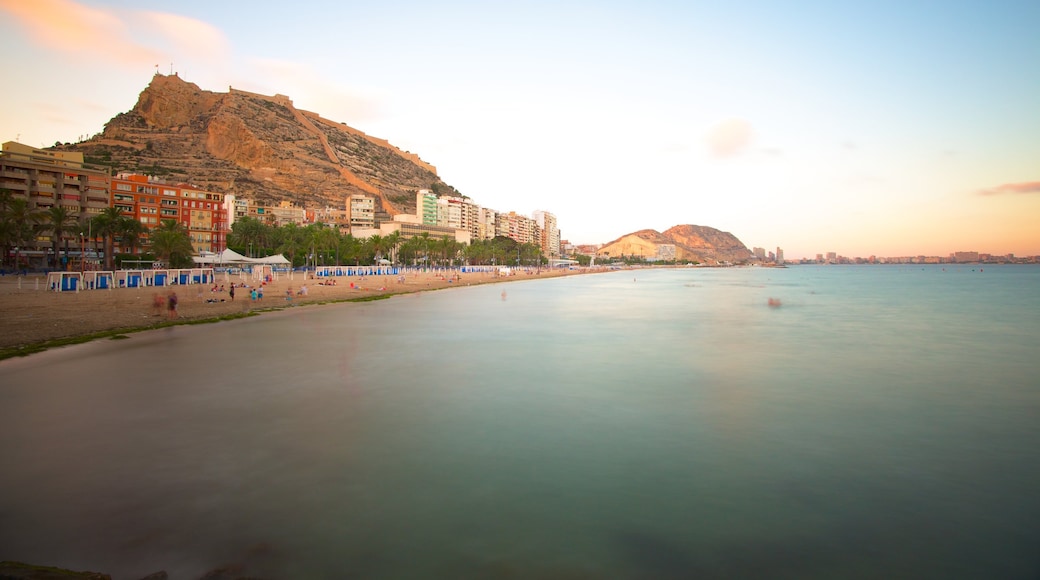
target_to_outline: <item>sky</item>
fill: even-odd
[[[177,75],[207,91],[226,92],[229,86],[258,93],[288,95],[296,106],[387,140],[436,166],[441,179],[486,208],[528,214],[543,209],[556,214],[563,238],[574,243],[605,243],[636,230],[695,223],[733,233],[748,247],[782,248],[789,259],[833,251],[845,256],[947,255],[956,251],[1040,256],[1040,2],[1030,0],[825,2],[812,0],[644,1],[306,1],[292,3],[178,0],[0,0],[0,45],[5,89],[0,97],[0,140],[42,147],[98,134],[112,117],[131,109],[155,72]]]

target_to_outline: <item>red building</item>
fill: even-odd
[[[159,179],[137,174],[121,174],[111,180],[113,206],[121,210],[123,214],[138,220],[150,230],[166,220],[174,220],[183,225],[187,231],[196,252],[219,252],[225,249],[228,226],[228,216],[224,204],[224,195],[203,190],[188,184],[171,184]],[[139,246],[137,252],[142,252]],[[129,247],[121,250],[128,251]]]

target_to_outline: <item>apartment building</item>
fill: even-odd
[[[375,212],[375,198],[361,194],[351,194],[347,200],[347,209],[349,213],[349,223],[351,232],[364,229],[371,229],[376,227]]]
[[[539,228],[539,242],[543,255],[550,258],[555,258],[561,256],[560,231],[557,226],[556,216],[548,211],[538,210],[534,212],[533,217]]]
[[[229,227],[229,219],[223,194],[206,191],[188,184],[173,184],[161,179],[143,175],[123,173],[111,179],[113,206],[119,209],[123,215],[137,219],[150,230],[167,220],[173,220],[184,226],[196,252],[220,252],[226,248],[226,238]],[[116,248],[121,252],[127,252],[131,248]],[[143,247],[136,247],[134,251],[143,252]]]
[[[540,229],[537,223],[532,219],[514,212],[500,213],[496,215],[496,236],[502,236],[511,238],[520,243],[539,243],[540,239]]]
[[[425,189],[420,189],[416,195],[416,216],[420,218],[421,223],[434,226],[438,224],[438,206],[437,202],[438,198],[432,191]]]
[[[0,189],[10,191],[13,198],[27,200],[30,210],[45,211],[54,206],[62,206],[82,221],[86,221],[110,206],[110,174],[107,168],[90,165],[84,162],[82,153],[56,152],[39,149],[14,142],[5,142],[0,153]],[[40,232],[27,246],[19,247],[18,254],[31,266],[43,266],[50,261],[49,253],[53,245],[51,236],[46,232]],[[75,241],[78,249],[78,237],[65,236],[59,245]]]

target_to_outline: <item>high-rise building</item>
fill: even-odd
[[[539,243],[541,247],[543,255],[549,258],[556,258],[561,255],[560,238],[560,231],[557,226],[557,220],[555,215],[547,211],[541,210],[536,210],[533,215],[535,221],[539,227],[540,235]]]
[[[425,189],[420,189],[416,195],[416,214],[419,218],[422,224],[431,225],[438,225],[437,216],[437,197],[432,191]]]
[[[376,227],[375,218],[375,198],[361,194],[351,194],[348,199],[348,205],[350,225],[351,230],[358,229],[371,229]]]
[[[782,265],[785,263],[783,249],[780,247],[776,247],[776,265]]]

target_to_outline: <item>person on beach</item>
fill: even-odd
[[[155,292],[153,296],[153,316],[161,316],[165,305],[165,298],[159,292]]]
[[[235,293],[235,285],[231,284],[229,291],[230,301],[234,301]]]
[[[256,301],[257,299],[257,289],[253,288],[250,293],[250,297],[252,301]]]
[[[167,305],[168,315],[169,319],[174,319],[178,317],[177,310],[178,297],[175,291],[172,291],[167,298]]]

